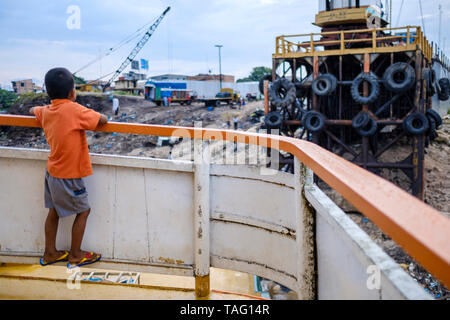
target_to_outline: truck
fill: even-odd
[[[238,102],[240,98],[240,97],[239,93],[229,88],[223,88],[216,95],[214,98],[207,98],[197,99],[198,102],[203,103],[204,103],[206,107],[216,107],[220,105],[221,103],[225,103],[229,105],[233,105],[234,102]]]

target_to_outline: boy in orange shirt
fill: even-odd
[[[46,90],[51,100],[51,105],[31,108],[30,113],[34,115],[43,128],[47,141],[50,146],[50,153],[47,164],[45,178],[45,191],[44,198],[46,207],[49,211],[45,224],[45,251],[41,261],[41,265],[47,265],[62,261],[69,261],[68,268],[94,263],[100,260],[101,255],[96,253],[81,251],[81,245],[90,208],[88,201],[88,195],[82,178],[93,174],[86,137],[85,130],[94,130],[99,126],[107,123],[107,117],[74,102],[76,98],[73,75],[66,68],[54,68],[47,72],[45,79]],[[72,229],[72,237],[70,253],[66,251],[58,251],[55,244],[59,218],[77,214]]]

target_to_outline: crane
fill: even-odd
[[[123,70],[127,67],[145,45],[154,32],[161,22],[166,14],[168,13],[171,7],[169,6],[161,15],[155,22],[153,25],[151,25],[143,37],[137,44],[135,47],[109,80],[103,87],[103,92],[108,87],[109,87],[116,77],[121,74]]]

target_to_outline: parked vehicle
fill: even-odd
[[[159,106],[163,105],[170,100],[170,103],[178,103],[182,105],[190,105],[196,99],[194,94],[192,90],[186,89],[186,84],[174,83],[160,83],[148,81],[145,85],[145,98],[154,102]]]
[[[214,107],[218,106],[222,103],[225,103],[229,105],[233,105],[234,102],[238,102],[240,98],[240,96],[237,92],[232,89],[227,88],[223,88],[220,92],[216,94],[217,95],[213,98],[207,98],[199,99],[196,101],[204,103],[206,107]]]

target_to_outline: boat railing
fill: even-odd
[[[314,231],[309,229],[311,216],[306,213],[312,207],[316,212],[325,211],[338,211],[320,192],[314,185],[312,172],[349,202],[397,243],[412,257],[445,285],[450,287],[450,220],[438,211],[386,180],[308,141],[281,136],[247,132],[193,127],[181,127],[158,125],[109,122],[95,130],[110,133],[123,133],[139,135],[167,136],[195,139],[197,147],[208,141],[229,141],[275,149],[292,154],[295,158],[295,166],[294,185],[288,189],[295,192],[295,232],[296,251],[303,251],[298,260],[300,272],[290,277],[299,283],[300,298],[311,298],[315,295],[310,282],[314,277],[314,264],[308,259],[313,259],[314,240],[309,239],[314,236]],[[198,295],[203,296],[209,292],[209,269],[212,261],[222,259],[218,253],[214,259],[209,255],[211,242],[210,229],[211,220],[220,221],[226,218],[241,226],[249,225],[244,218],[225,213],[215,213],[211,216],[210,200],[209,185],[211,176],[227,176],[218,172],[212,174],[210,165],[205,165],[203,147],[198,147],[194,159],[194,235],[194,271]],[[0,126],[41,127],[33,116],[0,115]],[[227,263],[249,271],[253,268],[272,271],[283,281],[286,271],[277,270],[262,263],[253,265],[248,262],[228,259]],[[263,221],[253,219],[254,224],[267,231],[271,228],[278,233],[291,239],[293,236],[289,228],[269,226]],[[262,197],[271,197],[271,194],[263,194]],[[286,184],[277,182],[280,187]],[[102,160],[103,164],[110,160]]]

